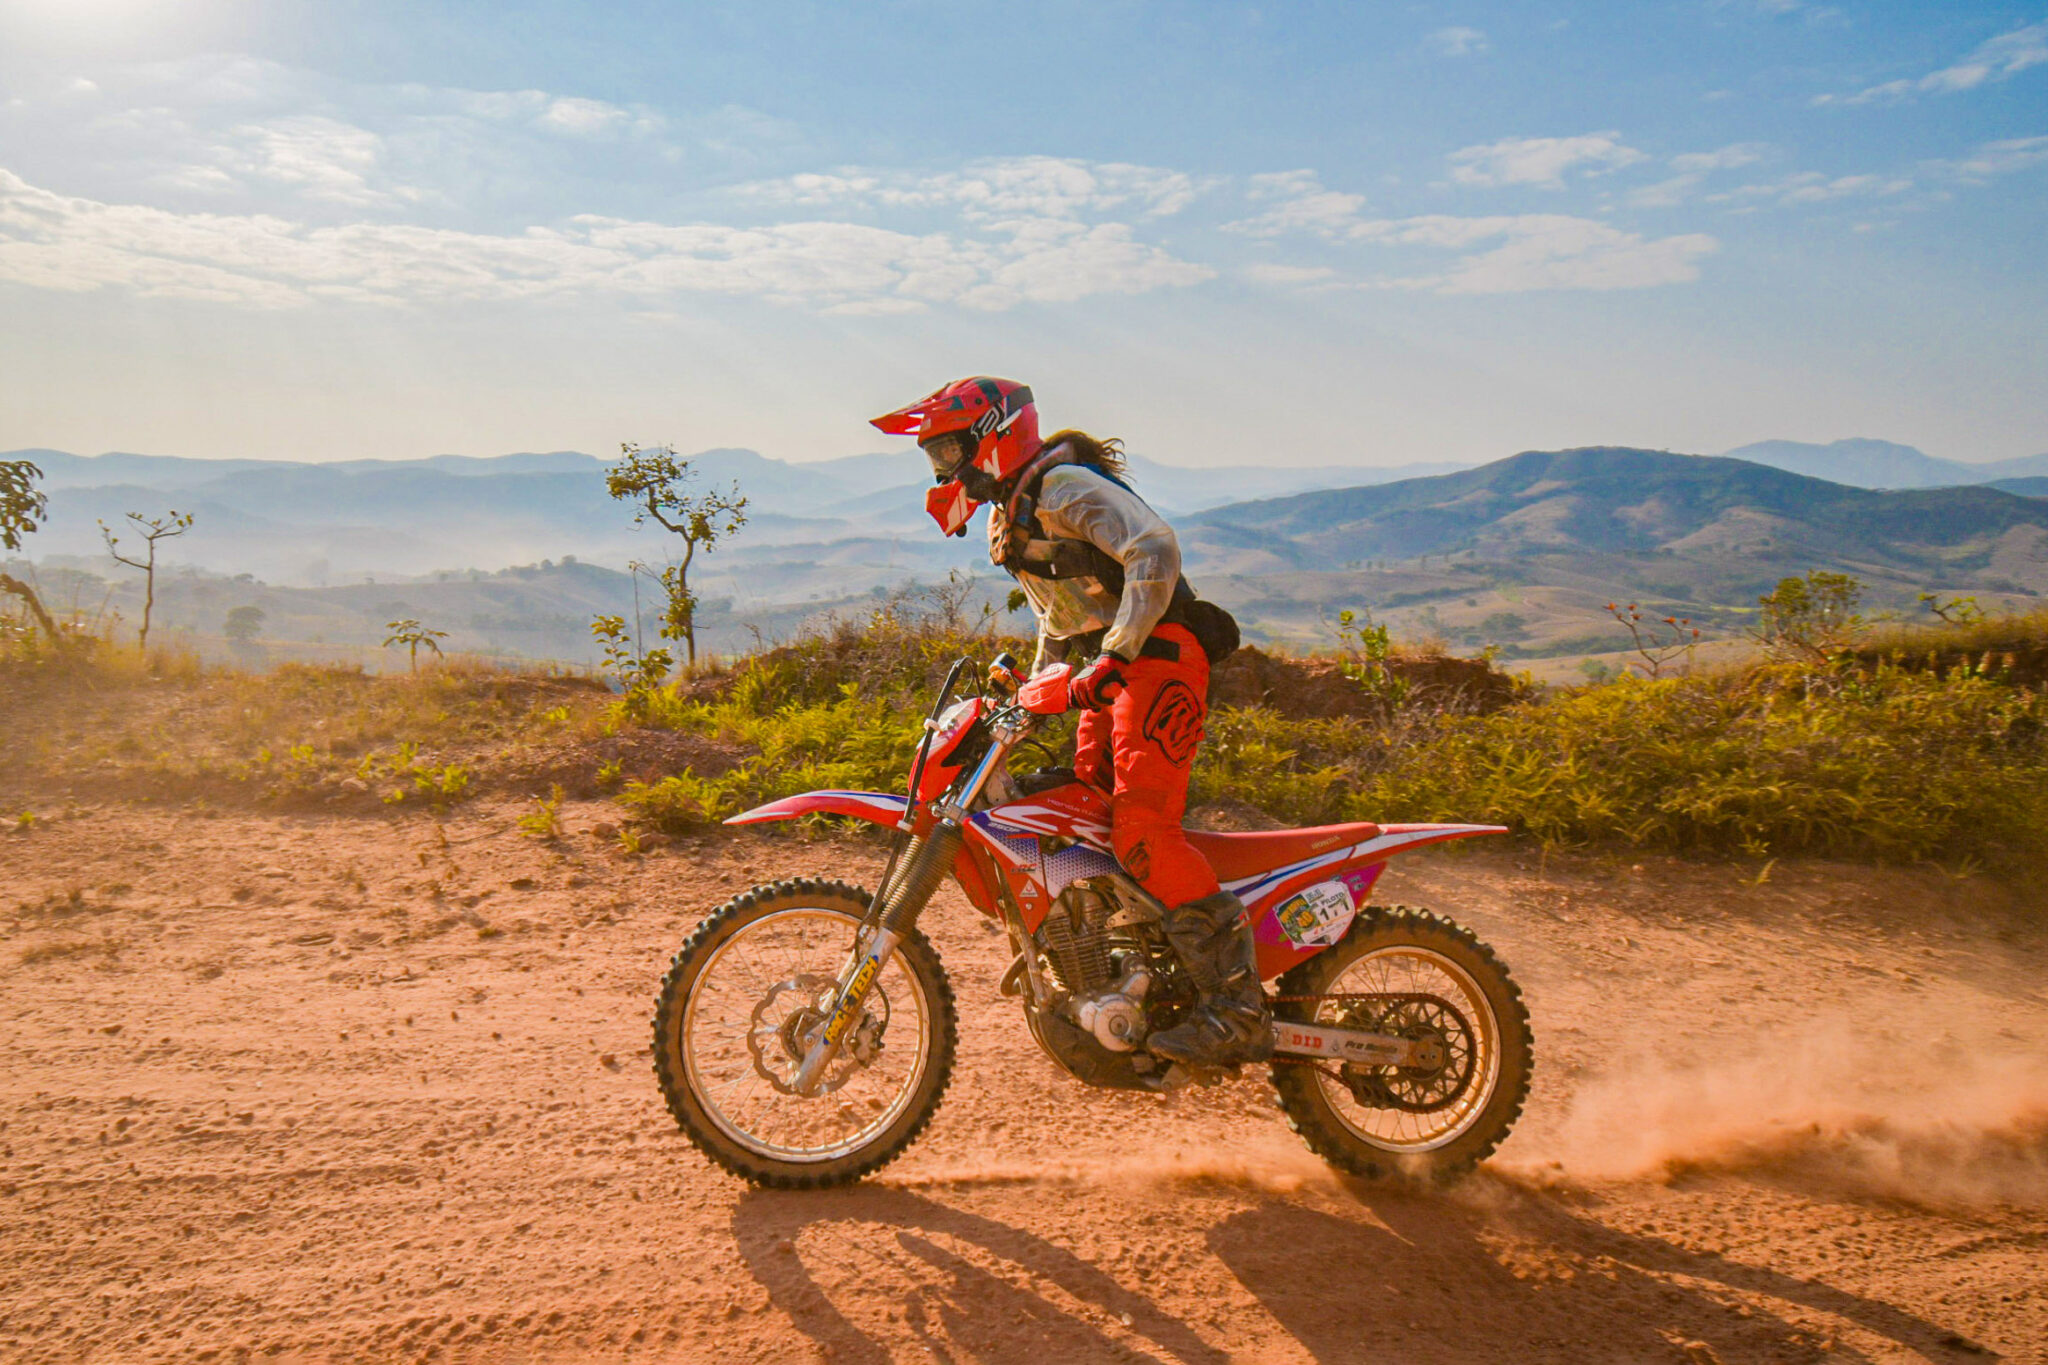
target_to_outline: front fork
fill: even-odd
[[[827,1068],[839,1056],[845,1037],[862,1014],[863,1004],[885,967],[914,928],[919,915],[950,870],[964,840],[959,823],[943,817],[926,836],[914,837],[876,897],[876,928],[865,949],[844,969],[834,991],[834,1004],[808,1048],[793,1084],[799,1095],[814,1096]]]
[[[913,837],[900,858],[892,858],[876,893],[878,927],[865,952],[849,964],[836,985],[833,1007],[808,1049],[793,1084],[804,1097],[814,1096],[826,1069],[839,1054],[846,1034],[860,1016],[865,999],[893,955],[915,927],[918,916],[954,865],[964,843],[962,824],[994,773],[1000,769],[1014,745],[1030,731],[1030,722],[998,725],[994,739],[973,771],[955,788],[959,795],[942,798],[931,807],[940,816],[927,834]],[[906,808],[900,830],[912,829],[917,808],[915,796],[925,757],[922,746],[911,779],[912,804]],[[950,695],[960,667],[956,665],[942,692],[941,703]]]

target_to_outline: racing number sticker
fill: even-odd
[[[1357,912],[1350,890],[1344,882],[1332,880],[1311,886],[1291,897],[1275,911],[1275,918],[1288,941],[1298,947],[1324,947],[1336,942],[1348,928]]]

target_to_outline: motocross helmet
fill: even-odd
[[[927,495],[927,509],[947,535],[962,535],[976,508],[998,498],[1002,483],[1019,472],[1042,447],[1032,392],[1028,386],[997,378],[979,376],[948,383],[919,401],[871,421],[873,426],[888,434],[914,434],[930,461],[936,485]]]

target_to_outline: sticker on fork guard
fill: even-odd
[[[870,956],[861,965],[842,997],[841,1002],[828,1022],[823,1036],[828,1043],[837,1044],[859,1012],[868,987],[876,975],[879,965],[876,957]]]
[[[1343,881],[1331,880],[1311,886],[1291,897],[1274,911],[1276,921],[1289,942],[1301,948],[1327,947],[1341,938],[1355,917],[1356,909],[1350,890]]]

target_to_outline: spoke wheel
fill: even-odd
[[[870,897],[842,883],[802,879],[756,888],[726,904],[703,922],[676,954],[657,998],[653,1029],[654,1068],[669,1110],[688,1138],[723,1168],[760,1185],[803,1188],[856,1181],[900,1154],[928,1123],[949,1081],[957,1032],[953,997],[942,966],[924,935],[913,932],[880,974],[815,1095],[801,1095],[793,1084],[804,1055],[831,1005],[836,981],[847,965]]]
[[[1533,1051],[1526,1008],[1504,965],[1468,930],[1421,909],[1373,907],[1361,914],[1342,942],[1284,974],[1279,983],[1280,1015],[1297,1020],[1399,1034],[1423,1043],[1424,1064],[1407,1067],[1338,1066],[1276,1057],[1271,1074],[1283,1108],[1310,1148],[1339,1168],[1364,1176],[1447,1180],[1465,1172],[1499,1146],[1520,1113],[1528,1088]]]

